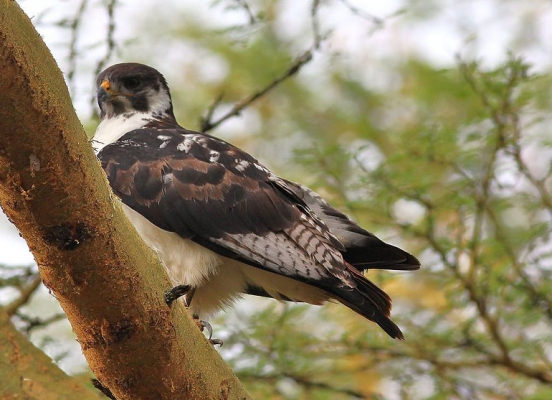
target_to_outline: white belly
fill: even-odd
[[[175,233],[166,231],[157,227],[140,214],[123,204],[123,210],[131,221],[146,244],[155,251],[166,268],[170,277],[174,284],[190,285],[196,289],[191,306],[191,310],[194,314],[203,315],[210,314],[216,311],[226,304],[231,303],[245,287],[245,279],[237,262],[222,257],[208,249],[195,243],[190,240],[184,239]],[[224,277],[223,281],[218,278],[219,284],[213,285],[215,277]],[[224,268],[220,268],[224,262]]]
[[[248,284],[253,284],[264,289],[273,297],[277,299],[284,297],[296,301],[301,301],[313,304],[321,304],[330,298],[329,294],[317,288],[289,278],[244,264],[238,261],[221,256],[212,251],[189,240],[184,239],[175,233],[166,231],[157,227],[140,214],[123,204],[123,210],[147,245],[155,251],[166,268],[173,283],[189,285],[196,288],[191,305],[190,310],[194,315],[205,317],[231,304],[242,295]]]

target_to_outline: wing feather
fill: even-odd
[[[362,270],[367,269],[381,269],[414,270],[419,268],[420,263],[415,257],[399,248],[385,243],[375,236],[358,225],[347,216],[334,208],[315,192],[303,185],[287,181],[287,186],[315,212],[336,236],[345,247],[344,257],[347,262]]]
[[[309,189],[278,178],[249,155],[227,143],[208,135],[189,131],[177,126],[170,127],[165,124],[141,129],[127,133],[116,142],[104,147],[98,155],[114,191],[124,203],[161,228],[176,233],[224,256],[236,259],[258,268],[313,285],[331,294],[338,300],[362,315],[378,323],[393,337],[403,337],[399,329],[388,319],[392,302],[384,292],[366,279],[352,264],[383,266],[384,260],[346,258],[349,251],[377,239],[332,208]],[[403,269],[412,260],[399,253],[391,253],[394,257],[386,265],[404,264]],[[258,293],[267,293],[261,288],[251,289]]]

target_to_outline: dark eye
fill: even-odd
[[[124,88],[128,90],[133,90],[139,87],[141,83],[141,82],[140,78],[136,77],[131,77],[123,79],[122,83]]]

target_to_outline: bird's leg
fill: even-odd
[[[195,293],[195,288],[193,288],[189,285],[177,285],[164,293],[164,298],[167,305],[170,306],[174,301],[183,296],[185,296],[184,300],[185,302],[186,308],[190,308],[193,297]],[[208,341],[213,345],[218,345],[222,346],[223,341],[219,339],[213,339],[212,336],[213,330],[210,324],[206,321],[200,320],[198,315],[194,313],[193,318],[200,331],[207,329],[209,334]]]
[[[167,305],[171,305],[174,301],[181,297],[186,295],[186,304],[188,308],[190,303],[192,298],[195,291],[190,285],[177,285],[164,293],[164,299]],[[188,293],[192,294],[191,295],[188,301]]]

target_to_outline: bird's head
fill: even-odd
[[[154,68],[139,63],[123,63],[111,66],[100,73],[97,79],[97,99],[100,109],[100,115],[102,119],[109,119],[123,114],[146,113],[156,117],[167,116],[174,117],[170,93],[165,78]]]

